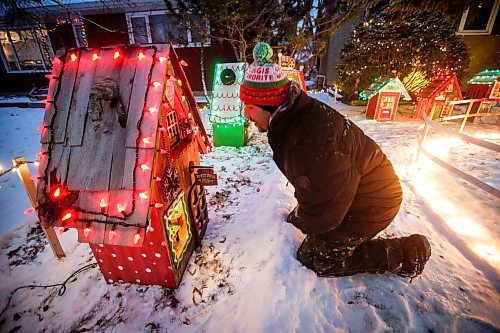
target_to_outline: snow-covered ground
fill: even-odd
[[[393,163],[402,181],[404,200],[399,214],[383,235],[407,235],[420,232],[430,238],[433,253],[423,275],[411,281],[391,274],[363,275],[341,278],[319,278],[296,261],[295,253],[304,236],[284,219],[295,204],[292,188],[273,163],[265,134],[255,134],[248,146],[242,148],[222,147],[203,157],[203,165],[213,165],[219,177],[219,186],[208,188],[210,222],[201,248],[193,254],[180,286],[175,292],[161,287],[106,283],[97,268],[86,270],[68,282],[66,292],[58,297],[59,287],[18,290],[0,319],[1,332],[249,332],[498,332],[500,328],[500,255],[499,200],[454,177],[422,156],[420,170],[415,173],[412,167],[417,145],[416,134],[421,122],[403,121],[379,123],[362,117],[363,107],[350,107],[337,102],[337,107],[380,144]],[[68,257],[60,261],[54,258],[33,216],[22,215],[29,202],[16,173],[10,173],[0,177],[0,311],[6,306],[9,294],[19,286],[34,284],[45,285],[63,282],[73,271],[95,261],[87,244],[78,244],[73,230],[60,236]],[[13,158],[21,155],[33,161],[39,148],[37,127],[41,123],[43,110],[38,109],[0,108],[0,165],[7,169]],[[461,169],[499,189],[499,154],[436,135],[430,135],[429,147]],[[468,133],[499,142],[500,134],[496,126],[471,124],[466,127]],[[332,106],[331,96],[319,93],[312,95]]]

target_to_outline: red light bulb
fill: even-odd
[[[35,209],[32,207],[29,208],[25,210],[24,211],[23,213],[27,215],[31,214],[35,212]]]
[[[145,58],[145,56],[143,52],[140,52],[138,56],[138,59],[141,60]]]
[[[100,57],[96,54],[98,53],[94,53],[92,56],[92,60],[95,61]]]
[[[114,54],[113,58],[116,59],[119,57],[120,57],[120,52],[118,51],[117,50]]]
[[[90,233],[91,229],[88,227],[86,227],[83,232],[85,237],[88,237]]]
[[[107,207],[108,204],[107,203],[105,199],[103,198],[101,199],[99,204],[100,208],[104,208]]]
[[[72,62],[76,61],[77,57],[76,54],[71,54],[70,59],[71,57],[71,61],[74,61]]]
[[[71,218],[72,218],[72,213],[70,212],[66,213],[61,219],[63,221],[65,221]]]
[[[139,233],[136,233],[134,237],[134,244],[137,244],[139,241],[141,237]]]
[[[117,210],[121,213],[123,213],[125,210],[127,206],[126,204],[122,204],[118,203],[117,206]]]

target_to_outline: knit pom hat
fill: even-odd
[[[254,62],[249,66],[244,79],[240,87],[240,98],[243,103],[264,106],[278,106],[287,100],[289,86],[290,82],[283,72],[279,65],[270,61],[273,54],[272,48],[267,43],[259,42],[254,48],[253,52]]]

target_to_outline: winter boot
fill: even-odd
[[[401,248],[403,255],[403,260],[401,269],[396,272],[395,273],[401,276],[413,278],[421,274],[427,261],[428,261],[431,255],[431,247],[429,242],[427,238],[422,235],[415,234],[401,239]]]

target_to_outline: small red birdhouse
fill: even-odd
[[[42,132],[38,190],[38,212],[41,223],[46,227],[77,228],[80,242],[88,242],[107,282],[123,282],[163,285],[175,288],[179,283],[191,253],[202,237],[208,220],[206,202],[203,188],[195,182],[189,170],[189,164],[199,165],[199,153],[205,153],[210,147],[196,103],[182,67],[172,46],[166,45],[127,46],[117,48],[75,49],[59,56],[54,63],[45,110],[44,123],[49,130]]]
[[[371,84],[369,88],[362,91],[359,95],[361,100],[368,100],[366,112],[367,117],[369,117],[375,120],[394,120],[399,103],[400,98],[406,101],[410,101],[411,98],[404,86],[397,76],[397,73],[394,71],[391,76],[383,76],[379,77]]]
[[[378,121],[389,120],[394,120],[397,110],[399,103],[401,92],[397,91],[380,91],[369,99],[367,106],[366,116]]]

